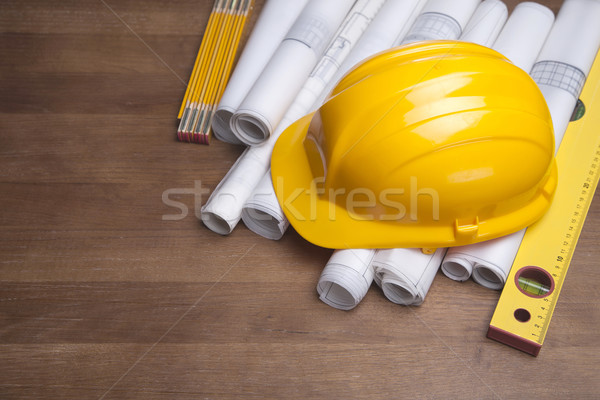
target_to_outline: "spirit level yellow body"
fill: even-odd
[[[487,336],[533,355],[538,354],[544,341],[573,254],[600,176],[600,57],[597,57],[580,97],[587,108],[585,115],[580,119],[570,123],[557,153],[558,175],[558,186],[550,209],[540,220],[527,229],[491,321]]]

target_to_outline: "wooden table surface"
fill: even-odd
[[[400,398],[511,399],[536,398],[584,399],[600,397],[600,323],[599,258],[600,204],[597,198],[592,205],[543,348],[537,359],[484,337],[500,293],[470,282],[458,283],[439,273],[422,307],[402,307],[389,302],[375,284],[359,306],[348,313],[331,308],[317,299],[316,282],[332,251],[309,244],[291,230],[277,243],[259,237],[240,224],[229,237],[218,236],[203,226],[194,212],[207,199],[184,194],[174,197],[190,208],[187,217],[175,221],[162,218],[179,211],[162,203],[163,192],[174,188],[191,194],[196,184],[213,190],[242,150],[214,139],[209,147],[175,141],[176,116],[213,1],[31,0],[27,2],[5,1],[0,4],[0,323],[0,398],[107,399],[287,398],[378,399]],[[543,1],[556,12],[562,1]],[[265,1],[257,1],[251,25]]]

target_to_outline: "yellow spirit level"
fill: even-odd
[[[540,350],[547,332],[573,254],[600,176],[600,57],[597,57],[580,97],[587,110],[581,119],[570,122],[557,153],[557,160],[559,175],[557,190],[549,211],[537,222],[527,229],[494,313],[487,333],[488,337],[536,356]]]

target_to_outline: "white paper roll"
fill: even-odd
[[[539,54],[538,61],[550,60],[569,64],[582,71],[587,76],[591,68],[600,44],[600,0],[565,0],[560,9],[546,43]]]
[[[574,70],[563,64],[556,64],[551,62],[545,63],[536,63],[532,70],[533,77],[543,94],[551,114],[554,128],[555,138],[555,147],[557,152],[577,102],[580,90],[566,90],[553,84],[540,83],[554,80],[554,78],[547,79],[541,77],[547,73],[540,70],[543,68],[552,71],[548,74],[556,77],[555,83],[564,78],[563,73],[573,74],[574,78],[573,83],[566,83],[566,85],[577,86],[584,83],[585,79],[585,75],[579,70]],[[561,68],[566,67],[564,72],[558,72],[555,68]]]
[[[313,109],[319,108],[327,96],[328,96],[340,79],[358,63],[371,56],[381,51],[391,48],[395,43],[404,38],[426,2],[426,0],[415,0],[393,1],[387,0],[371,23],[367,28],[356,45],[348,56],[341,65],[336,74],[313,105]]]
[[[334,79],[340,66],[349,55],[365,31],[377,14],[385,0],[358,0],[349,12],[322,58],[312,71],[290,107],[286,112],[286,116],[293,116],[294,121],[317,108],[313,105],[322,95],[328,84]]]
[[[493,43],[492,48],[502,54],[522,69],[529,73],[546,39],[554,21],[554,14],[550,9],[537,3],[529,2],[523,2],[516,6],[510,16],[495,42]]]
[[[586,78],[589,72],[600,45],[600,0],[565,0],[556,18],[555,22],[541,51],[530,73],[544,95],[552,116],[555,134],[555,144],[557,150],[561,141]]]
[[[326,47],[354,2],[350,0],[310,0],[275,52],[231,119],[230,126],[238,139],[248,145],[258,145],[269,138],[322,55]]]
[[[222,235],[229,235],[240,220],[242,207],[261,178],[267,170],[271,152],[275,141],[269,141],[263,145],[247,148],[239,157],[211,194],[205,205],[201,209],[201,217],[204,224],[213,231]]]
[[[472,16],[469,20],[460,38],[461,41],[476,43],[485,46],[489,47],[494,43],[498,36],[508,17],[508,11],[506,6],[501,0],[484,0],[477,8]]]
[[[444,274],[452,280],[461,281],[466,281],[471,277],[473,270],[473,263],[470,257],[461,253],[460,250],[454,251],[454,249],[460,249],[463,247],[459,247],[455,248],[449,248],[442,262],[441,269]]]
[[[243,51],[229,80],[212,120],[212,127],[215,137],[223,141],[236,144],[242,143],[233,133],[230,127],[230,119],[241,103],[273,54],[278,47],[306,4],[309,0],[268,0],[263,7],[259,16],[244,47]]]
[[[445,253],[447,249],[438,249],[432,254],[425,254],[419,249],[398,248],[394,249],[377,250],[372,262],[375,273],[375,280],[382,289],[386,297],[391,301],[397,304],[408,305],[418,305],[422,304],[439,268]]]
[[[448,261],[458,258],[466,260],[471,264],[473,280],[483,286],[492,289],[500,290],[503,287],[523,237],[525,231],[524,229],[515,233],[499,238],[475,244],[449,249],[448,253],[444,259],[443,268],[444,273],[448,276]]]
[[[335,308],[343,310],[350,310],[360,303],[366,294],[373,280],[374,272],[371,262],[375,254],[375,250],[365,249],[349,249],[345,250],[335,250],[325,267],[321,275],[317,285],[317,291],[322,301]]]
[[[289,222],[280,208],[273,186],[270,169],[263,177],[244,205],[241,216],[244,223],[250,230],[266,238],[273,240],[280,240],[289,226]]]
[[[417,41],[428,40],[455,40],[459,38],[464,28],[480,2],[480,0],[457,0],[453,1],[441,0],[429,0],[425,5],[407,35],[402,41],[402,44],[412,43]]]

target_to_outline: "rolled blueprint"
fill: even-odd
[[[468,257],[473,263],[473,280],[483,286],[492,289],[499,290],[504,286],[519,247],[525,233],[526,228],[512,234],[499,238],[479,243],[468,250]]]
[[[242,208],[249,198],[253,190],[258,186],[261,179],[269,169],[270,158],[273,147],[278,137],[288,125],[304,115],[308,110],[296,114],[291,111],[299,112],[297,107],[293,107],[284,117],[268,140],[263,144],[246,149],[239,158],[213,192],[206,203],[202,208],[202,221],[210,229],[217,233],[224,235],[230,234],[242,217]],[[250,217],[258,216],[254,230],[260,230],[265,223],[263,217],[269,217],[260,206],[260,198],[251,205],[255,205],[258,212],[251,212]],[[339,47],[335,39],[329,47]],[[276,225],[274,229],[279,229]]]
[[[313,110],[313,106],[317,100],[323,93],[329,82],[331,82],[336,74],[342,62],[346,59],[382,6],[386,0],[357,0],[355,4],[348,13],[344,21],[334,36],[334,40],[328,47],[323,57],[312,71],[290,107],[285,114],[301,117]]]
[[[537,3],[529,2],[524,2],[518,4],[514,9],[497,39],[493,44],[492,48],[502,54],[526,72],[530,72],[533,65],[546,39],[554,21],[554,13],[548,8]]]
[[[345,74],[353,68],[356,64],[373,55],[381,51],[391,48],[394,44],[403,39],[416,19],[427,0],[415,0],[393,1],[387,0],[351,52],[341,65],[336,73],[320,96],[313,105],[313,109],[319,108],[325,99]]]
[[[274,190],[270,170],[268,170],[262,178],[257,186],[253,191],[243,207],[241,216],[244,223],[250,230],[268,239],[275,240],[280,240],[289,226],[289,222],[278,203]]]
[[[366,294],[374,278],[374,270],[371,262],[375,254],[375,250],[365,249],[347,249],[345,250],[335,250],[325,267],[318,282],[317,291],[322,301],[335,308],[343,310],[350,310],[360,303]]]
[[[457,0],[453,1],[441,0],[429,0],[425,5],[408,33],[400,44],[405,44],[423,40],[436,40],[445,39],[449,40],[458,39],[469,20],[480,2],[480,0]]]
[[[477,43],[478,44],[489,47],[494,43],[506,21],[508,16],[508,11],[506,6],[501,0],[484,0],[477,8],[467,24],[460,38],[461,41]]]
[[[485,287],[492,289],[501,289],[506,281],[511,266],[526,230],[523,229],[510,235],[495,239],[471,245],[450,248],[443,261],[442,270],[444,274],[454,280],[463,281],[469,278],[471,274],[475,281]]]
[[[215,137],[226,142],[237,144],[242,144],[233,133],[229,125],[231,117],[237,109],[285,36],[306,4],[309,0],[268,0],[263,7],[260,14],[244,47],[243,51],[229,80],[225,91],[222,96],[212,121],[212,127]]]
[[[257,145],[267,140],[274,131],[286,111],[291,104],[322,55],[337,29],[353,4],[354,0],[310,0],[275,52],[231,119],[230,126],[238,139],[248,145]]]
[[[348,14],[322,59],[318,63],[276,129],[277,135],[290,124],[311,111],[316,99],[320,97],[337,71],[340,64],[348,55],[360,37],[383,4],[385,0],[358,0]],[[242,209],[242,219],[249,229],[264,237],[276,240],[282,237],[289,224],[279,205],[273,189],[270,172],[267,171]]]
[[[208,228],[221,235],[227,235],[231,233],[241,218],[241,210],[243,205],[267,168],[274,142],[270,141],[262,145],[247,148],[240,156],[211,194],[205,205],[201,209],[201,219]]]
[[[466,246],[461,246],[457,247],[449,248],[442,262],[441,267],[442,272],[449,278],[456,281],[465,281],[472,277],[474,260],[468,252],[468,249],[463,248]]]
[[[554,24],[530,74],[539,86],[545,98],[551,113],[555,132],[555,144],[557,150],[561,141],[586,78],[590,70],[600,44],[600,0],[565,0],[557,16]]]
[[[408,305],[418,305],[422,304],[442,262],[446,249],[438,249],[432,254],[425,254],[420,249],[402,248],[393,249],[377,250],[372,262],[375,273],[375,280],[389,300],[397,304]]]
[[[590,69],[600,44],[600,2],[596,0],[566,0],[563,5],[530,73],[540,88],[549,107],[553,122],[557,149],[563,136],[586,77]],[[476,253],[481,258],[474,263],[473,279],[477,282],[487,287],[501,288],[505,281],[498,285],[493,284],[496,278],[508,275],[524,233],[524,231],[504,238],[496,239],[493,246],[488,246],[486,252]],[[485,242],[469,246],[468,253],[474,252],[479,245],[486,246]],[[498,274],[498,269],[502,269],[502,274]],[[520,238],[515,246],[520,233]],[[468,252],[462,249],[463,253]]]

